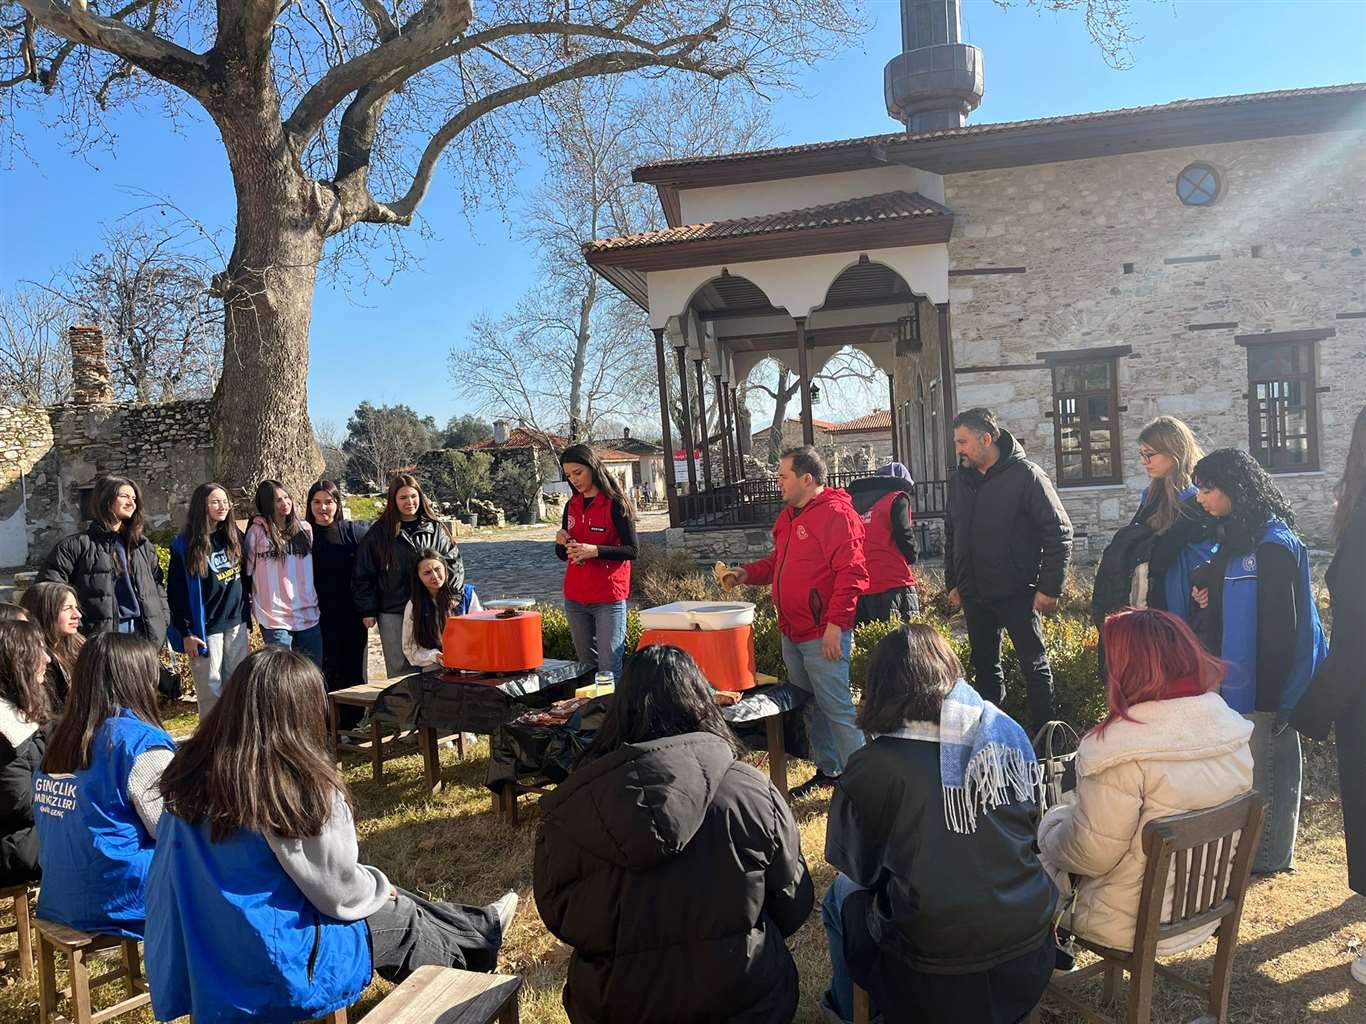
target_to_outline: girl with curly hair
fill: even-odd
[[[1299,734],[1289,725],[1291,714],[1328,650],[1312,591],[1307,548],[1293,530],[1294,518],[1288,503],[1266,470],[1244,451],[1226,447],[1209,454],[1194,466],[1198,502],[1217,523],[1207,562],[1192,571],[1192,623],[1207,649],[1229,664],[1220,692],[1230,707],[1249,718],[1254,727],[1251,743],[1255,768],[1255,786],[1271,801],[1253,871],[1264,874],[1291,868],[1299,813],[1302,766]]]

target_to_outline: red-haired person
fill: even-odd
[[[1055,806],[1046,813],[1039,828],[1040,859],[1064,892],[1070,875],[1081,876],[1070,923],[1064,918],[1063,926],[1091,942],[1121,950],[1131,950],[1146,863],[1142,839],[1145,824],[1157,818],[1209,808],[1246,793],[1254,785],[1249,722],[1226,704],[1218,692],[1224,664],[1206,653],[1189,627],[1178,617],[1165,611],[1128,609],[1109,616],[1103,625],[1107,672],[1107,717],[1081,740],[1076,759],[1077,786],[1074,802]],[[1163,955],[1191,948],[1213,935],[1217,921],[1157,946]]]

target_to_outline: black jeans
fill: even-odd
[[[874,594],[864,594],[859,597],[857,603],[855,625],[876,621],[889,621],[895,612],[904,624],[920,612],[920,606],[917,591],[913,585],[905,587],[897,587]]]
[[[397,896],[365,919],[370,938],[373,965],[376,972],[390,982],[400,982],[420,966],[432,965],[484,972],[494,970],[502,938],[501,924],[493,907],[473,907],[429,900],[398,887]]]
[[[969,637],[976,687],[981,697],[1003,707],[1006,695],[1005,679],[1001,659],[1001,635],[1003,630],[1009,633],[1026,681],[1032,734],[1055,717],[1053,678],[1044,648],[1040,617],[1033,609],[1034,591],[1027,591],[998,601],[987,603],[964,599],[963,606]]]
[[[1366,896],[1366,692],[1360,692],[1336,720],[1334,726],[1347,851],[1349,887],[1359,895]]]

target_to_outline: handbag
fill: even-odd
[[[1034,737],[1033,744],[1038,756],[1041,769],[1037,803],[1039,817],[1049,808],[1062,802],[1064,794],[1075,789],[1076,785],[1075,759],[1080,740],[1075,730],[1066,722],[1054,720],[1045,724]]]

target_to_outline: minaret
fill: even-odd
[[[977,107],[982,97],[982,57],[979,48],[960,42],[960,0],[901,0],[902,53],[887,64],[884,75],[886,105],[890,115],[904,123],[908,132],[915,133],[962,127],[969,113]]]

